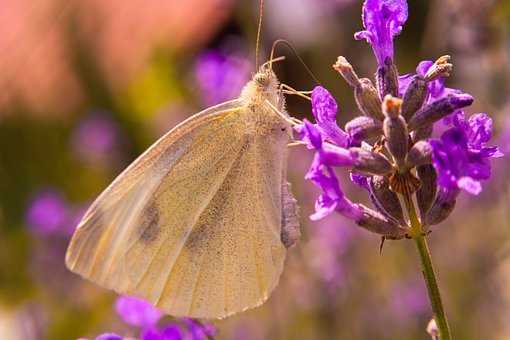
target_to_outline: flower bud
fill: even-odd
[[[427,82],[424,78],[419,75],[415,75],[411,81],[405,93],[403,98],[402,111],[402,115],[407,122],[413,115],[413,114],[421,108],[427,97],[429,92],[428,89]]]
[[[382,112],[381,104],[381,100],[376,89],[369,78],[363,78],[359,80],[359,85],[355,87],[354,93],[356,102],[359,109],[362,113],[368,116],[379,120],[383,120],[384,116]]]
[[[402,101],[389,95],[387,95],[384,100],[383,105],[383,111],[386,116],[383,123],[383,131],[386,138],[386,146],[393,157],[399,168],[403,166],[408,149],[409,139],[406,122],[400,114],[400,112]]]
[[[382,128],[382,124],[380,121],[370,117],[364,116],[359,116],[346,123],[345,130],[349,135],[352,141],[359,143],[362,141],[381,136],[383,132]]]
[[[402,239],[406,234],[406,229],[400,226],[396,223],[387,218],[381,214],[361,204],[357,205],[362,209],[363,213],[361,217],[355,221],[358,225],[370,231],[381,235],[386,236],[392,239]]]
[[[428,226],[438,224],[445,220],[450,214],[453,210],[455,206],[457,197],[459,193],[458,189],[451,190],[449,189],[441,189],[438,193],[434,202],[431,208],[427,213],[424,224]]]
[[[360,111],[366,115],[380,120],[384,119],[381,108],[381,101],[377,91],[370,79],[366,78],[359,79],[352,66],[343,56],[339,56],[336,63],[332,67],[339,72],[349,85],[355,89],[354,94],[357,105]]]
[[[411,132],[411,138],[413,143],[415,143],[421,140],[427,140],[432,135],[433,129],[433,124],[429,124],[420,127],[414,131]]]
[[[436,196],[437,188],[437,175],[435,170],[432,164],[425,164],[417,167],[417,174],[419,179],[421,183],[420,187],[416,193],[416,197],[418,206],[422,220],[423,221],[433,202]]]
[[[417,142],[412,146],[407,155],[407,166],[410,168],[422,165],[429,164],[432,162],[432,148],[430,144],[426,141],[421,140]]]
[[[349,148],[351,156],[353,160],[354,164],[353,168],[358,171],[363,172],[370,174],[383,175],[390,173],[393,169],[391,164],[387,158],[383,155],[372,151],[366,150],[360,147],[353,147]]]
[[[459,109],[471,105],[474,100],[474,98],[468,94],[462,93],[458,93],[456,94],[451,94],[445,97],[425,106],[421,109],[409,120],[408,125],[409,131],[412,131],[424,126],[431,124]]]
[[[344,56],[339,56],[336,62],[333,66],[334,69],[339,72],[349,85],[353,87],[357,87],[359,84],[359,78],[355,72],[352,66],[347,60]]]
[[[392,59],[388,57],[384,62],[384,65],[380,65],[377,70],[376,75],[377,86],[379,91],[380,97],[382,100],[388,93],[395,97],[398,97],[398,72],[396,67]]]
[[[396,221],[402,225],[405,225],[404,217],[401,205],[398,196],[394,192],[390,190],[389,184],[389,180],[384,176],[372,176],[369,182],[369,186],[372,200],[377,209],[382,213],[387,216]]]

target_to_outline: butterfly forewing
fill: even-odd
[[[282,205],[282,184],[285,180],[287,134],[279,123],[264,135],[246,133],[243,106],[234,100],[196,115],[168,133],[138,159],[108,187],[87,212],[73,237],[66,259],[70,269],[99,284],[117,291],[147,299],[169,314],[211,318],[221,317],[259,305],[266,300],[270,292],[276,285],[283,267],[285,248],[281,241]]]

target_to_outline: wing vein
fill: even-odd
[[[233,164],[237,161],[242,154],[240,154],[242,147],[246,142],[241,143],[236,153],[236,156],[230,164],[229,167],[229,171],[226,171],[224,176],[217,183],[215,190],[212,190],[211,194],[206,201],[199,210],[198,214],[195,214],[192,225],[196,224],[200,217],[210,204],[221,187],[231,170]],[[157,305],[163,296],[164,292],[166,291],[169,280],[173,272],[175,264],[180,256],[185,244],[188,240],[190,233],[191,235],[192,227],[187,232],[183,240],[179,246],[178,255],[176,256],[166,277],[161,294],[157,301]]]

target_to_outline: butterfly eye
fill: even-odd
[[[269,79],[267,75],[263,73],[258,73],[254,76],[254,80],[259,86],[266,87],[269,83]]]

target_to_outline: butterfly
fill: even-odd
[[[245,86],[239,98],[214,106],[194,115],[175,127],[156,142],[116,178],[99,196],[84,215],[71,240],[66,255],[66,265],[72,271],[102,286],[120,293],[144,298],[169,315],[202,318],[222,318],[260,305],[265,302],[278,283],[282,271],[287,250],[300,236],[298,208],[287,181],[287,146],[292,138],[292,122],[285,110],[285,102],[278,80],[271,67],[266,62]]]

